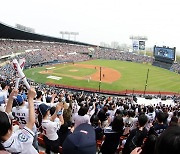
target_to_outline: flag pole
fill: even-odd
[[[101,86],[101,70],[102,68],[100,66],[100,74],[99,87],[99,92],[100,94]]]
[[[144,96],[146,91],[148,81],[149,75],[149,68],[148,68],[146,80],[144,91]]]

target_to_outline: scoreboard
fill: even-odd
[[[155,45],[154,47],[154,51],[153,54],[156,61],[160,61],[169,63],[173,63],[175,60],[175,52],[176,48],[174,47],[175,48],[170,48],[165,46],[161,47]]]

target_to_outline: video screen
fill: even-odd
[[[173,48],[159,47],[155,46],[154,49],[154,57],[161,57],[162,58],[174,60],[175,58],[175,48]]]

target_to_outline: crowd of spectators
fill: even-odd
[[[18,89],[15,89],[15,80],[16,76],[10,63],[0,67],[1,74],[0,79],[0,152],[9,153],[22,153],[35,154],[40,151],[38,144],[38,136],[42,137],[44,144],[46,153],[48,154],[52,152],[57,153],[71,154],[85,153],[94,154],[97,152],[104,154],[113,154],[120,151],[124,154],[157,154],[180,153],[180,99],[174,96],[173,99],[176,100],[174,106],[161,104],[154,105],[138,104],[132,95],[125,97],[104,95],[95,93],[74,91],[50,86],[29,81],[30,85],[35,88],[27,89],[21,81]],[[25,56],[28,65],[38,63],[56,60],[63,61],[74,61],[89,60],[89,55],[84,53],[89,53],[88,47],[57,43],[17,41],[15,44],[12,40],[6,41],[1,40],[1,56],[12,53],[18,50],[21,54],[17,54],[15,58],[24,58]],[[119,51],[110,49],[106,49],[96,48],[93,52],[95,58],[110,59],[114,59],[128,61],[132,61],[140,63],[151,63],[154,58]]]
[[[75,61],[73,62],[89,60],[91,54],[93,58],[104,59],[109,59],[126,61],[130,61],[140,63],[148,63],[152,64],[154,60],[154,58],[149,56],[136,54],[136,53],[120,51],[119,50],[103,48],[93,48],[93,50],[94,51],[90,50],[92,47],[89,46],[75,45],[63,43],[53,42],[31,41],[5,40],[0,40],[0,56],[10,55],[14,54],[17,58],[26,58],[26,65],[30,65],[34,64],[50,62],[55,61],[55,60],[61,62],[70,62]],[[178,63],[174,63],[171,67],[171,71],[178,72],[180,72],[180,64]]]
[[[26,64],[29,65],[38,63],[42,63],[56,60],[63,61],[81,61],[88,60],[88,58],[89,58],[87,54],[80,54],[80,53],[89,51],[88,50],[88,47],[84,46],[80,46],[76,45],[65,44],[53,42],[49,42],[31,41],[24,41],[4,40],[0,40],[0,44],[2,45],[0,51],[0,56],[4,56],[10,54],[10,55],[14,54],[17,58],[25,58],[27,59]]]
[[[177,73],[180,73],[180,64],[179,63],[175,63],[171,66],[170,70]]]
[[[113,154],[120,150],[123,154],[138,153],[137,150],[144,154],[154,153],[157,151],[160,153],[166,154],[162,148],[162,144],[167,145],[163,148],[171,150],[172,153],[180,153],[180,134],[179,130],[180,118],[180,100],[177,100],[174,106],[160,104],[151,106],[151,105],[142,104],[142,105],[136,103],[134,97],[108,96],[94,93],[73,91],[51,87],[47,85],[36,83],[32,81],[28,82],[34,87],[29,90],[28,91],[21,81],[18,91],[14,89],[14,82],[5,78],[1,78],[0,102],[1,108],[0,117],[0,125],[8,125],[5,127],[0,127],[1,150],[2,150],[12,153],[23,152],[21,153],[27,152],[27,145],[29,149],[28,153],[38,153],[39,149],[37,138],[38,134],[43,136],[46,152],[49,153],[52,151],[56,153],[63,151],[65,154],[78,153],[88,149],[92,154],[98,152],[104,154]],[[82,135],[76,135],[77,131],[85,123],[95,130],[95,137],[92,136],[87,138],[86,142],[91,142],[90,147],[77,140],[81,143],[74,143],[76,148],[71,149],[71,145],[77,136],[79,139]],[[10,119],[19,124],[12,126],[8,121],[7,114]],[[81,133],[88,133],[89,129],[84,130],[87,126],[83,126],[83,130]],[[172,143],[168,142],[168,135],[173,137],[171,139]],[[93,148],[99,140],[100,142],[96,149]],[[32,111],[33,111],[37,114],[33,115]],[[11,141],[15,139],[16,143]],[[61,146],[62,151],[59,150]],[[96,140],[93,143],[92,140]],[[66,147],[68,143],[68,148]]]
[[[37,49],[40,49],[36,51],[32,51],[19,55],[18,57],[22,58],[27,57],[26,59],[28,59],[27,64],[32,65],[30,64],[38,63],[42,63],[57,60],[61,62],[63,61],[68,62],[70,62],[75,61],[75,62],[88,60],[89,56],[84,54],[79,53],[80,51],[84,51],[88,50],[87,47],[81,46],[69,45],[57,43],[51,44],[50,43],[46,44],[45,43]],[[45,44],[45,47],[44,45]]]
[[[149,56],[144,55],[140,55],[136,53],[120,51],[118,50],[108,49],[98,48],[97,48],[95,53],[94,51],[94,56],[95,58],[106,59],[118,60],[127,61],[135,62],[140,63],[152,64],[154,62],[154,58]],[[173,63],[170,69],[171,71],[179,73],[180,71],[180,64],[178,63]]]
[[[141,63],[152,63],[153,61],[153,57],[146,56],[142,55],[139,55],[135,53],[129,52],[119,51],[117,50],[107,49],[100,48],[96,50],[95,55],[96,58],[107,59],[120,60],[125,61],[129,61]]]

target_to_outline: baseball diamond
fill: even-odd
[[[32,79],[38,82],[45,83],[55,84],[56,85],[71,86],[79,88],[87,88],[94,89],[98,90],[99,86],[100,78],[100,66],[101,68],[101,90],[116,91],[116,92],[121,91],[128,90],[139,91],[143,91],[145,86],[147,71],[149,68],[149,78],[147,84],[147,91],[162,92],[169,92],[178,93],[180,90],[180,81],[179,74],[160,68],[147,64],[142,64],[124,61],[112,60],[89,60],[91,61],[86,61],[73,64],[72,63],[60,64],[56,64],[52,66],[51,65],[52,69],[46,69],[51,66],[46,66],[29,69],[25,70],[25,74],[26,74],[28,78]],[[63,78],[60,80],[54,80],[51,78],[46,78],[51,75]]]

